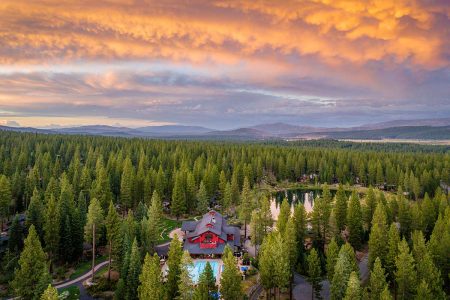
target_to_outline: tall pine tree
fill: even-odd
[[[361,247],[363,230],[362,217],[360,202],[358,195],[355,190],[352,194],[347,212],[347,228],[349,232],[349,242],[355,249],[359,249]]]
[[[398,249],[398,255],[396,259],[396,270],[395,274],[397,286],[397,293],[398,299],[403,300],[411,299],[414,295],[416,291],[417,275],[415,267],[415,262],[408,245],[404,238],[399,244]]]
[[[220,291],[221,295],[224,300],[238,300],[242,299],[243,294],[242,283],[241,275],[237,267],[236,261],[230,248],[226,246],[223,257],[224,266],[220,282]]]
[[[163,299],[164,295],[160,265],[160,259],[156,253],[152,256],[147,253],[145,257],[144,262],[141,273],[139,279],[140,284],[138,288],[138,299]]]
[[[165,285],[166,287],[166,299],[169,300],[174,299],[179,295],[178,286],[178,282],[180,278],[180,274],[181,272],[180,268],[180,264],[183,252],[181,243],[179,240],[177,235],[175,234],[170,244],[169,248],[168,257],[169,257],[167,263],[169,270],[167,277],[167,281]]]
[[[316,250],[313,248],[310,252],[310,253],[307,260],[308,262],[308,282],[311,284],[312,288],[312,292],[313,294],[311,299],[321,299],[321,292],[322,288],[321,279],[321,263],[318,255]]]
[[[35,229],[33,224],[30,226],[29,233],[24,244],[24,248],[20,256],[19,263],[19,267],[15,272],[14,279],[11,285],[14,290],[14,295],[27,299],[38,299],[44,291],[50,282],[51,278],[48,269],[47,258],[43,250]]]

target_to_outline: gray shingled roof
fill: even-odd
[[[210,231],[217,235],[221,236],[222,230],[223,216],[219,213],[214,211],[210,211],[204,215],[203,216],[201,220],[197,222],[195,229],[196,230],[186,230],[189,231],[187,235],[188,238],[198,236],[207,231]],[[193,225],[191,224],[186,224],[186,225],[182,224],[182,229],[184,225],[186,229],[188,227]],[[208,224],[212,224],[213,226],[211,227],[207,226]],[[214,212],[214,215],[211,215],[211,212]]]
[[[183,221],[181,229],[183,231],[194,231],[199,221]]]

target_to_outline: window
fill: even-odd
[[[213,235],[211,234],[206,234],[205,236],[204,243],[211,243],[213,238]]]

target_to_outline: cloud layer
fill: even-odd
[[[430,117],[450,114],[450,5],[447,0],[347,1],[312,0],[290,1],[121,1],[53,0],[33,1],[3,0],[0,5],[0,114],[6,118],[67,117],[81,116],[95,120],[96,116],[112,119],[183,123],[225,127],[271,120],[332,125],[349,125],[362,122],[411,117]],[[320,116],[326,117],[329,121],[319,120]]]

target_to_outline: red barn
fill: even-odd
[[[184,250],[188,250],[191,255],[221,255],[223,252],[226,244],[228,244],[233,251],[238,251],[240,248],[240,227],[232,226],[227,225],[226,219],[219,213],[213,210],[211,210],[203,216],[201,220],[197,221],[185,221],[182,225],[182,229],[185,233]]]

